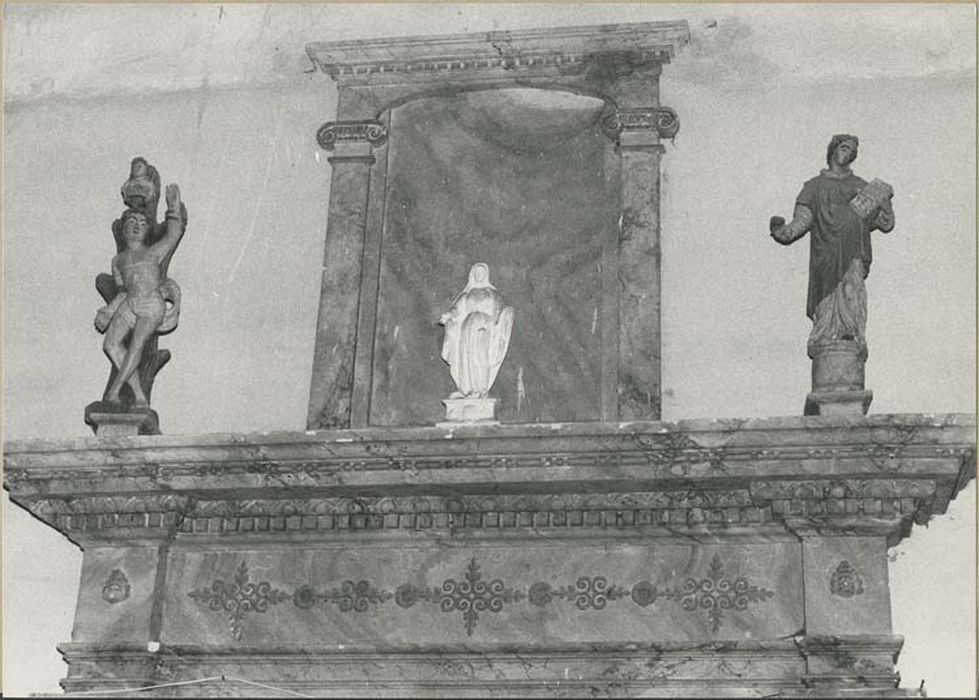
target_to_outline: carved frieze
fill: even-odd
[[[481,494],[232,499],[195,499],[187,496],[151,494],[120,497],[91,496],[36,499],[28,505],[37,516],[67,531],[96,531],[117,528],[177,528],[180,532],[201,534],[306,531],[448,530],[563,529],[699,526],[769,523],[787,517],[826,517],[846,515],[917,517],[937,495],[934,482],[906,479],[858,479],[854,480],[753,481],[740,488],[723,487],[601,493],[567,493]]]
[[[770,500],[783,499],[804,500],[880,498],[898,499],[905,498],[927,498],[935,494],[935,483],[925,481],[908,479],[846,479],[840,480],[759,481],[750,484],[749,489],[753,498]]]
[[[725,575],[720,557],[715,554],[704,577],[687,577],[679,586],[659,589],[646,578],[630,586],[618,585],[603,575],[577,577],[572,584],[554,585],[545,581],[537,581],[527,588],[511,587],[501,578],[485,579],[480,564],[472,557],[461,579],[446,578],[437,586],[418,585],[413,582],[403,582],[392,591],[364,579],[357,581],[349,580],[322,593],[310,584],[301,585],[291,594],[272,587],[269,582],[251,583],[245,560],[239,564],[233,584],[217,578],[210,586],[188,592],[190,597],[209,610],[229,612],[230,633],[236,639],[242,639],[242,621],[249,612],[264,613],[272,605],[291,599],[296,608],[307,610],[321,602],[336,605],[341,612],[367,613],[392,600],[399,608],[408,609],[420,603],[427,603],[445,613],[460,613],[467,636],[473,636],[482,614],[501,614],[506,607],[526,601],[537,607],[545,607],[556,601],[571,603],[581,613],[605,611],[610,602],[629,601],[644,609],[662,600],[675,602],[689,612],[706,611],[711,631],[716,634],[722,625],[725,613],[735,614],[746,611],[751,603],[761,603],[774,596],[775,592],[753,584],[743,577]]]
[[[508,71],[540,72],[544,69],[557,68],[565,75],[575,72],[584,72],[591,64],[613,61],[624,66],[639,66],[669,62],[668,51],[640,51],[599,54],[575,52],[519,53],[502,50],[491,56],[459,55],[428,60],[398,60],[324,64],[324,71],[334,78],[366,78],[374,76],[415,76],[426,73],[452,73],[483,72],[501,69]]]
[[[120,496],[51,497],[35,499],[26,504],[31,512],[42,520],[54,525],[63,531],[100,530],[119,528],[168,528],[178,525],[195,500],[191,497],[177,494],[151,494]]]

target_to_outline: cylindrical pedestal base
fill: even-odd
[[[835,340],[822,343],[809,349],[812,360],[812,391],[807,397],[803,415],[838,415],[843,414],[862,415],[867,413],[873,394],[864,388],[867,351],[864,344],[851,340]]]

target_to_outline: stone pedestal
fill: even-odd
[[[14,501],[85,549],[73,637],[60,648],[68,664],[67,691],[106,691],[225,677],[228,681],[176,685],[140,693],[149,696],[267,695],[258,683],[312,696],[768,696],[905,696],[893,667],[902,642],[891,629],[886,550],[947,505],[975,473],[975,417],[898,415],[710,421],[472,426],[461,432],[436,428],[351,430],[228,436],[115,438],[5,444],[5,485]]]
[[[148,407],[141,409],[125,408],[121,404],[102,401],[90,403],[85,409],[85,423],[92,427],[96,435],[103,437],[117,437],[160,434],[158,414]]]
[[[866,415],[873,397],[872,392],[864,389],[867,352],[865,344],[851,340],[835,340],[821,343],[808,349],[812,362],[812,390],[807,397],[803,415]]]
[[[441,427],[451,427],[455,424],[482,423],[496,424],[499,405],[499,399],[493,398],[451,398],[443,400],[446,411],[446,422],[437,424]]]

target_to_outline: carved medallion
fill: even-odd
[[[650,582],[645,579],[636,583],[631,590],[631,597],[634,603],[642,607],[646,607],[654,603],[658,596],[657,588]]]
[[[102,589],[102,598],[110,604],[114,604],[129,599],[131,589],[130,584],[126,576],[122,570],[117,568],[111,572]]]
[[[864,591],[864,584],[861,576],[849,561],[843,560],[836,568],[831,576],[829,583],[831,594],[847,598],[862,594]]]

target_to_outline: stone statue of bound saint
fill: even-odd
[[[456,297],[449,311],[441,315],[440,324],[446,327],[441,356],[449,366],[452,378],[457,388],[445,402],[449,421],[482,421],[495,419],[497,400],[488,398],[488,393],[494,382],[507,352],[513,320],[513,309],[504,305],[503,299],[489,280],[489,267],[484,263],[477,263],[471,266],[467,285]]]
[[[806,413],[851,412],[868,409],[871,393],[864,390],[864,365],[867,355],[866,340],[867,300],[865,282],[871,263],[871,232],[877,230],[886,233],[893,229],[895,220],[891,203],[892,187],[878,180],[868,183],[854,174],[849,166],[857,157],[859,140],[856,136],[840,134],[833,136],[827,150],[827,168],[805,183],[797,198],[792,221],[787,224],[782,217],[771,217],[770,234],[779,244],[788,245],[810,233],[810,266],[807,313],[814,323],[808,343],[808,353],[813,361],[813,391],[807,400]]]
[[[132,159],[129,177],[122,186],[121,193],[126,209],[112,227],[117,253],[112,262],[112,274],[99,274],[95,284],[106,303],[96,314],[95,328],[105,336],[103,348],[111,363],[111,372],[103,399],[86,407],[86,422],[94,426],[99,434],[107,434],[111,423],[113,434],[127,434],[133,426],[142,434],[159,432],[158,417],[150,408],[150,394],[156,374],[170,358],[170,352],[158,348],[157,337],[176,328],[180,311],[180,289],[167,275],[169,263],[186,227],[188,213],[176,184],[167,185],[165,192],[167,209],[164,223],[156,220],[160,191],[160,179],[157,170],[142,157]]]

